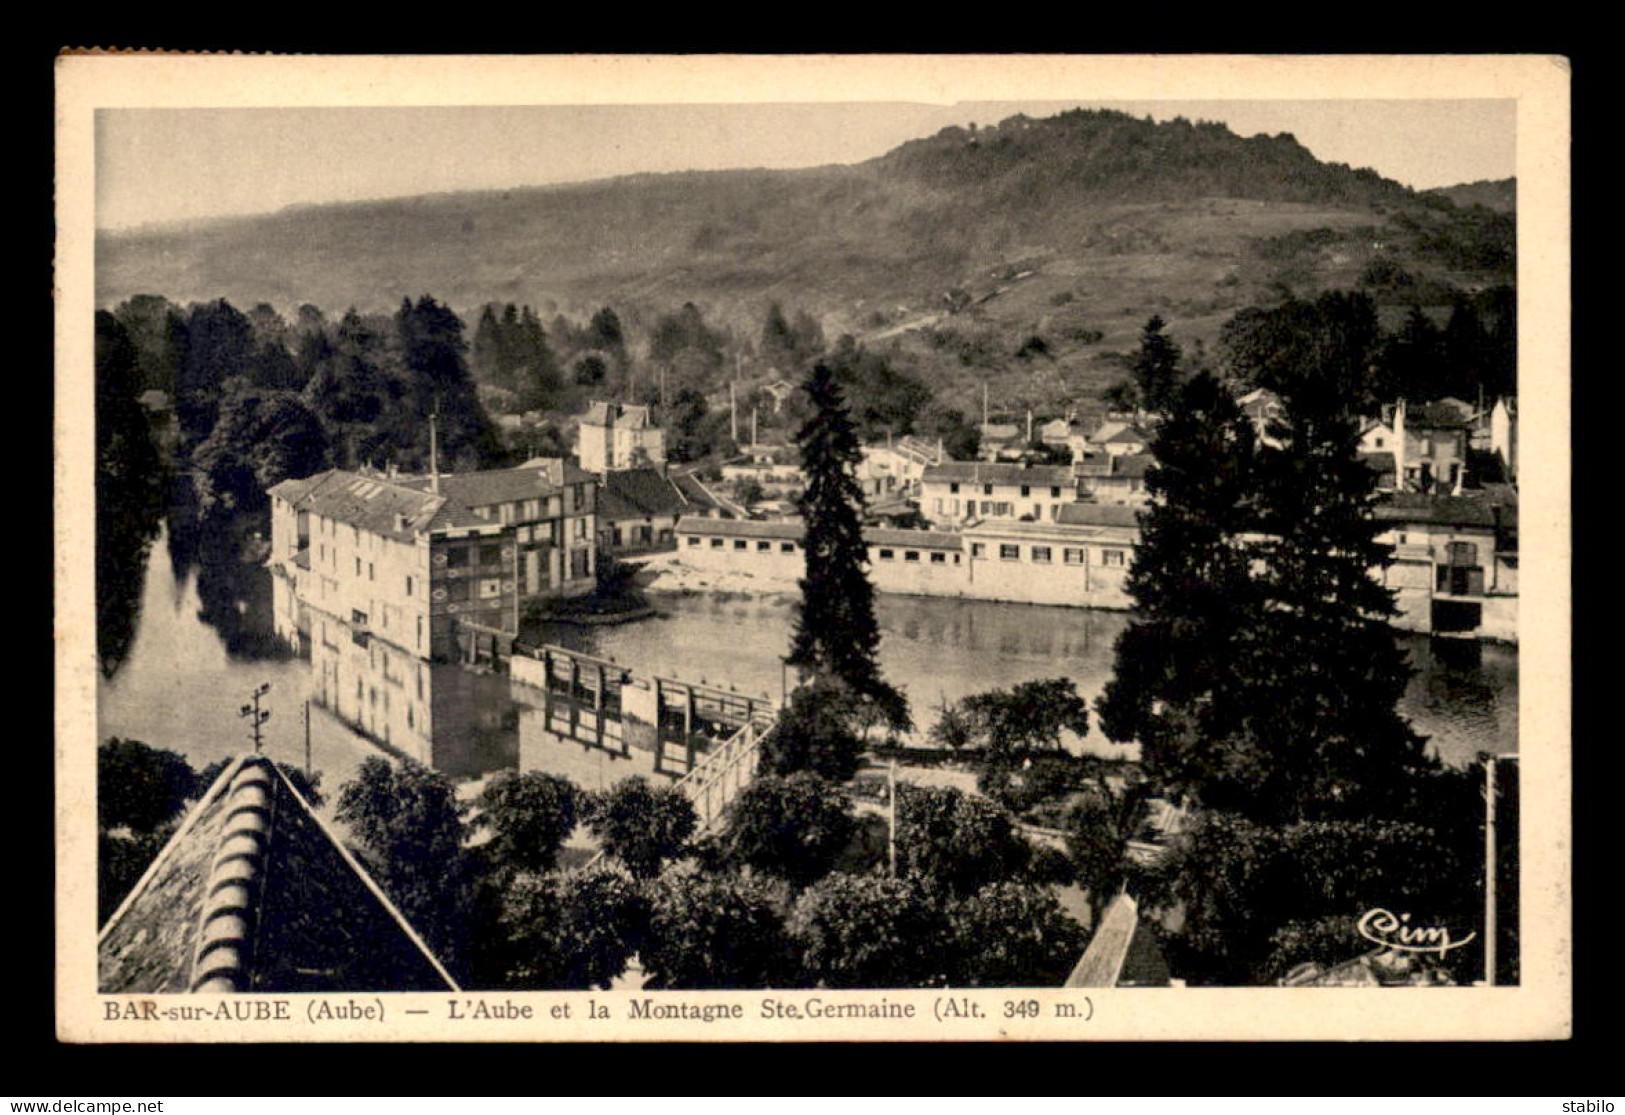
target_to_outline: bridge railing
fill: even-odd
[[[773,729],[773,722],[753,720],[748,722],[718,747],[706,753],[694,767],[675,784],[675,788],[684,794],[694,807],[697,819],[696,835],[704,835],[719,828],[728,806],[754,778],[759,764],[762,742]]]

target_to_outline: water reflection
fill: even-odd
[[[347,629],[313,616],[303,632],[274,631],[270,575],[245,555],[242,534],[213,535],[181,517],[181,538],[162,533],[147,560],[134,637],[122,669],[99,685],[99,737],[117,735],[180,751],[197,767],[242,751],[248,740],[236,710],[255,685],[270,681],[267,750],[280,760],[304,765],[306,699],[312,700],[310,752],[330,791],[349,779],[366,756],[387,750],[421,759],[460,779],[516,766],[535,702],[519,701],[506,675],[426,663],[377,639],[355,642]],[[1088,698],[1100,693],[1111,673],[1113,643],[1129,621],[1125,613],[1059,609],[975,601],[879,596],[882,669],[910,698],[918,727],[928,727],[940,702],[1041,677],[1068,676]],[[793,608],[788,598],[726,599],[703,596],[660,596],[660,617],[618,627],[549,627],[542,639],[658,676],[721,685],[750,696],[778,698],[787,681],[780,657],[788,650]],[[1516,648],[1417,637],[1403,639],[1416,672],[1401,706],[1449,763],[1465,763],[1481,750],[1517,750],[1518,661]],[[586,782],[615,777],[623,764],[575,745],[553,749]],[[212,547],[227,548],[231,561],[202,560]]]

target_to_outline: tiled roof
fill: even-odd
[[[269,489],[272,495],[292,503],[296,509],[306,511],[377,534],[404,541],[411,540],[421,530],[426,528],[446,504],[445,498],[417,488],[404,479],[393,480],[339,470],[329,470],[306,479],[285,481]]]
[[[864,529],[863,536],[866,543],[872,545],[909,547],[916,546],[920,548],[958,550],[962,549],[962,537],[956,532],[872,527]]]
[[[1082,524],[996,519],[987,519],[966,527],[963,533],[981,538],[1018,537],[1040,538],[1063,543],[1071,541],[1107,541],[1117,544],[1129,544],[1135,541],[1138,528],[1121,526],[1117,524]],[[1133,508],[1120,508],[1132,512]]]
[[[1084,953],[1064,984],[1067,988],[1092,988],[1170,986],[1170,972],[1153,934],[1139,919],[1137,905],[1132,897],[1125,893],[1117,896],[1107,908]]]
[[[612,426],[619,428],[638,429],[647,428],[653,425],[648,406],[596,401],[591,404],[587,412],[581,420],[581,424],[603,427]]]
[[[1454,406],[1447,402],[1407,405],[1405,413],[1405,423],[1407,427],[1448,428],[1466,427],[1469,423],[1468,418]]]
[[[1081,502],[1062,505],[1058,510],[1056,522],[1061,525],[1082,526],[1136,527],[1139,523],[1139,511],[1135,508],[1117,505]]]
[[[1097,444],[1148,444],[1150,439],[1146,432],[1131,424],[1120,422],[1110,422],[1103,425],[1090,439]]]
[[[1515,499],[1494,498],[1483,493],[1461,496],[1408,492],[1386,493],[1374,509],[1374,517],[1380,521],[1428,523],[1462,526],[1494,527],[1498,526],[1511,527],[1516,525],[1517,510]]]
[[[691,533],[725,537],[771,539],[798,540],[804,535],[805,527],[801,521],[765,521],[730,519],[720,519],[692,516],[686,516],[679,520],[676,529],[679,533]]]
[[[99,989],[105,993],[383,991],[457,991],[457,985],[393,904],[269,759],[249,754],[228,765],[100,932],[98,943]]]
[[[1070,466],[1034,466],[1011,462],[944,462],[926,467],[923,474],[923,482],[954,482],[978,484],[1052,486],[1070,487],[1073,483]]]
[[[1148,452],[1116,455],[1097,455],[1079,460],[1075,465],[1075,472],[1081,478],[1112,478],[1143,479],[1156,461]]]
[[[679,513],[692,507],[692,501],[657,468],[639,468],[606,474],[597,509],[600,519],[628,518]]]
[[[706,488],[690,474],[685,472],[673,472],[669,477],[672,483],[694,507],[713,508],[718,504]]]
[[[1382,451],[1360,452],[1361,459],[1373,470],[1381,474],[1393,474],[1396,470],[1396,461],[1395,456],[1392,452]]]
[[[1018,438],[1020,434],[1020,427],[1013,423],[984,423],[979,427],[982,438],[988,441],[1006,441]]]

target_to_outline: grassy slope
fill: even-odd
[[[952,404],[979,410],[981,381],[991,379],[1003,406],[1017,409],[1093,392],[1119,375],[1114,354],[1132,347],[1147,316],[1160,312],[1181,344],[1214,343],[1219,327],[1236,309],[1272,298],[1283,283],[1300,293],[1354,285],[1374,253],[1383,250],[1414,272],[1447,281],[1484,284],[1495,277],[1452,273],[1416,256],[1389,222],[1399,212],[1439,225],[1451,215],[1373,174],[1319,163],[1288,137],[1240,139],[1220,127],[1156,125],[1113,114],[1069,114],[1043,121],[1013,120],[973,135],[953,128],[856,167],[647,175],[572,186],[434,196],[293,210],[202,227],[105,237],[99,245],[98,303],[107,307],[138,292],[162,293],[177,301],[224,297],[243,307],[267,300],[286,313],[307,300],[333,313],[349,305],[386,310],[405,297],[431,293],[467,315],[486,300],[514,301],[579,313],[610,303],[632,320],[692,299],[716,322],[753,336],[770,299],[822,315],[828,336],[851,331],[893,347]],[[992,357],[971,366],[907,328],[939,315],[951,287],[988,300],[939,324],[988,336]],[[1051,356],[1018,362],[1011,354],[1034,332],[1051,344]],[[1319,228],[1343,234],[1321,244],[1271,240]],[[1067,339],[1068,327],[1103,332],[1095,344]]]

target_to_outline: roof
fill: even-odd
[[[405,541],[413,539],[419,531],[426,529],[447,503],[445,496],[422,490],[405,481],[333,469],[305,479],[284,481],[269,489],[271,495],[291,503],[297,510],[306,511],[377,534]]]
[[[1371,469],[1381,474],[1394,474],[1396,470],[1396,459],[1394,453],[1386,451],[1375,451],[1371,452],[1362,452],[1358,455]]]
[[[1138,917],[1137,905],[1132,897],[1125,893],[1118,895],[1108,906],[1084,953],[1063,986],[1070,988],[1137,987],[1169,987],[1171,975],[1154,935]]]
[[[1155,462],[1153,457],[1146,453],[1113,455],[1097,455],[1080,459],[1075,463],[1074,470],[1079,478],[1100,479],[1116,478],[1133,479],[1143,479]]]
[[[1062,505],[1057,511],[1056,525],[1077,526],[1138,527],[1140,511],[1132,507],[1084,502]]]
[[[1057,486],[1070,487],[1074,482],[1070,466],[1037,466],[1011,462],[961,462],[953,461],[927,466],[923,474],[923,482],[955,482],[976,484]]]
[[[638,518],[656,515],[678,514],[692,507],[693,503],[659,468],[645,467],[609,473],[604,479],[597,508],[599,519]]]
[[[387,991],[457,991],[455,982],[394,905],[274,764],[262,755],[244,755],[226,767],[102,930],[98,940],[99,990],[105,993]]]
[[[580,420],[580,424],[604,427],[610,426],[634,429],[651,428],[653,424],[648,406],[599,401],[594,401]]]
[[[673,472],[669,477],[670,481],[693,506],[710,509],[717,506],[716,501],[702,483],[688,472]]]
[[[1149,434],[1132,424],[1113,420],[1102,425],[1088,440],[1098,444],[1148,444],[1150,440]]]
[[[1407,427],[1415,426],[1433,428],[1460,428],[1470,425],[1468,417],[1448,401],[1407,406],[1405,412],[1405,423]]]
[[[746,539],[798,541],[805,535],[805,523],[800,520],[763,521],[755,520],[731,520],[686,516],[677,523],[677,532]],[[867,545],[933,548],[958,550],[962,548],[961,536],[954,532],[873,527],[863,529],[863,537]]]
[[[962,533],[982,537],[1034,537],[1064,543],[1090,540],[1126,544],[1134,542],[1138,531],[1136,526],[1125,528],[1117,524],[1078,524],[1000,519],[987,519],[966,527]],[[1132,508],[1119,509],[1132,512]]]
[[[1004,441],[1020,438],[1020,427],[1014,423],[984,423],[979,426],[980,433],[983,440],[992,441]]]
[[[1407,492],[1385,493],[1374,509],[1374,517],[1380,521],[1425,523],[1492,528],[1499,526],[1515,526],[1517,514],[1516,501],[1508,486],[1501,485],[1492,493],[1453,495]]]

